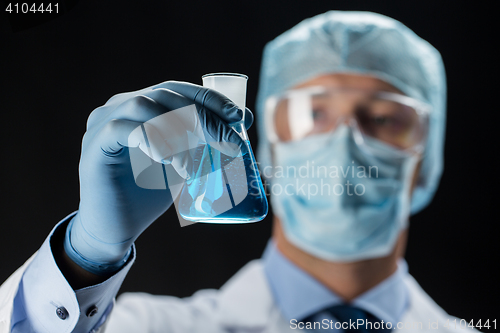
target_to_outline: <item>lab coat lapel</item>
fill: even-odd
[[[236,331],[239,329],[247,330],[251,329],[254,332],[280,332],[283,330],[275,330],[279,325],[281,315],[276,307],[260,260],[254,260],[247,264],[220,289],[220,312],[217,314],[219,323],[224,327],[231,328]]]
[[[402,327],[397,331],[404,331],[406,333],[414,333],[432,332],[434,333],[438,330],[429,327],[430,323],[435,322],[439,322],[439,327],[438,331],[444,330],[447,331],[443,326],[448,319],[452,319],[455,318],[450,316],[430,298],[411,275],[407,275],[405,278],[405,283],[408,288],[410,305],[408,309],[400,321],[401,325],[407,325],[406,327]],[[421,322],[422,327],[418,327]]]

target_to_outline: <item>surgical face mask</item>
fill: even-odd
[[[275,212],[280,219],[287,239],[303,250],[317,257],[331,261],[353,261],[386,256],[391,252],[401,231],[407,226],[410,206],[410,189],[413,174],[420,155],[399,150],[378,140],[368,137],[364,138],[366,148],[356,143],[352,127],[343,123],[334,131],[306,137],[301,140],[285,142],[278,142],[273,145],[274,161],[271,184],[271,199]]]

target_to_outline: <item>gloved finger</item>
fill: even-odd
[[[135,96],[118,105],[115,110],[108,115],[106,121],[113,119],[125,119],[142,122],[150,121],[154,118],[158,128],[167,133],[181,129],[184,131],[196,132],[196,124],[201,123],[204,128],[216,129],[227,127],[221,119],[205,108],[196,108],[193,101],[171,90],[161,88]],[[230,139],[234,136],[217,135],[210,130],[212,138]],[[209,117],[204,116],[205,113],[212,113]],[[201,122],[196,118],[205,120]],[[191,104],[193,108],[188,108]],[[173,113],[170,115],[165,115],[168,113]],[[160,116],[161,118],[155,119]]]
[[[176,81],[167,81],[152,88],[155,90],[161,88],[172,90],[182,95],[213,112],[227,123],[232,123],[240,121],[243,115],[243,111],[238,108],[231,100],[222,94],[212,89],[189,83]]]
[[[216,113],[220,117],[220,113],[216,111],[221,107],[222,103],[226,103],[228,100],[231,104],[233,102],[223,95],[214,90],[188,83],[172,81],[168,81],[161,85],[155,86],[153,90],[144,94],[145,95],[150,97],[165,105],[171,101],[165,100],[167,96],[163,96],[159,93],[163,90],[168,89],[160,86],[167,86],[175,87],[180,94],[187,93],[190,95],[186,97],[191,97],[196,95],[196,92],[192,91],[192,89],[207,89],[214,94],[214,96],[221,95],[216,98],[213,98],[211,103],[204,105],[206,107],[211,111]],[[254,116],[250,109],[245,108],[245,125],[246,129],[250,128],[254,121]],[[231,123],[234,118],[228,119],[221,117],[224,121]],[[204,103],[199,103],[200,99],[194,98],[195,102],[203,105],[203,104]],[[237,121],[235,122],[240,122],[241,118],[238,113]],[[174,89],[169,91],[175,91]],[[198,92],[198,96],[200,95]],[[194,86],[195,88],[191,87]]]
[[[124,100],[112,106],[106,105],[95,109],[89,116],[87,122],[87,131],[95,126],[104,125],[112,119],[126,119],[143,122],[169,111],[162,106],[163,105],[157,103],[153,100],[143,95],[135,95]]]
[[[177,161],[174,156],[174,150],[163,138],[159,130],[153,124],[145,123],[122,119],[113,119],[104,126],[98,133],[98,139],[101,150],[106,156],[111,157],[126,156],[119,153],[125,148],[131,148],[138,147],[147,156],[158,163],[171,164],[181,177],[185,179],[189,177],[187,171],[191,162],[188,160]],[[183,150],[188,151],[187,146]],[[133,163],[131,154],[131,163]]]
[[[106,121],[105,117],[111,113],[117,105],[118,105],[134,97],[145,93],[152,90],[152,86],[145,88],[140,90],[129,92],[120,93],[113,96],[103,105],[93,110],[89,116],[87,122],[87,130],[101,122],[101,123],[105,123]]]
[[[252,125],[254,121],[254,116],[252,112],[249,108],[245,108],[245,128],[248,130]]]
[[[87,130],[94,126],[99,122],[104,123],[110,120],[111,113],[117,106],[126,103],[130,103],[137,102],[141,95],[150,97],[162,105],[172,110],[186,106],[191,104],[191,100],[174,91],[159,88],[164,84],[152,86],[136,91],[121,93],[112,96],[104,105],[93,110],[89,116],[87,122]],[[246,107],[245,126],[247,129],[253,124],[254,118],[252,112]],[[126,115],[113,114],[112,117],[117,118],[131,118]],[[188,83],[178,82],[183,86],[182,89],[187,88],[183,85],[189,85],[197,87],[201,87]],[[233,117],[225,119],[224,114],[221,118],[230,123],[233,122]],[[217,103],[221,103],[220,99],[216,99],[213,104],[217,109]],[[226,97],[214,91],[215,94],[219,94],[223,100],[222,102],[225,102]],[[210,104],[205,106],[212,111],[218,113],[219,109],[216,111],[212,110]],[[238,122],[241,118],[238,113],[237,120]],[[176,81],[169,81],[164,83],[174,82]]]
[[[214,113],[204,108],[198,108],[187,98],[175,92],[165,89],[158,89],[144,93],[146,95],[137,95],[121,103],[111,112],[106,115],[105,122],[101,121],[103,126],[113,126],[117,119],[127,120],[152,125],[155,129],[154,136],[158,141],[159,150],[144,151],[149,156],[158,162],[163,158],[167,158],[186,150],[194,148],[198,143],[190,142],[187,133],[190,132],[196,135],[200,140],[217,146],[220,151],[229,156],[237,156],[244,143],[237,133]],[[106,147],[101,148],[109,153],[119,149],[112,137]],[[121,144],[126,145],[122,138]],[[228,144],[221,143],[226,141]]]
[[[135,91],[119,93],[113,96],[106,102],[104,106],[108,106],[120,104],[129,99],[138,95],[140,95],[152,90],[155,85],[148,87]]]
[[[173,109],[183,108],[186,104],[191,104],[193,101],[171,90],[163,88],[158,88],[144,94],[144,96],[150,97],[157,102],[168,108]],[[222,121],[225,125],[224,121],[223,121],[216,112],[214,117],[204,117],[209,122],[216,122],[213,124],[208,123],[204,124],[205,127],[209,127],[213,129],[220,127],[227,127],[218,123]],[[249,128],[253,122],[253,115],[251,111],[247,108],[246,110],[245,125]],[[206,112],[215,113],[206,108],[199,108],[198,110],[201,118],[201,114]],[[223,139],[225,136],[215,135],[215,131],[214,133],[210,135],[214,138],[219,138]],[[238,139],[232,135],[227,138],[229,139],[234,138],[238,141],[231,141],[229,142],[239,143]],[[214,131],[210,131],[211,134]]]
[[[145,93],[144,92],[144,96],[150,97],[159,103],[169,108],[173,109],[183,107],[185,104],[190,102],[190,100],[185,99],[185,97],[174,92],[174,91],[163,88],[157,88],[153,90]],[[245,125],[246,129],[250,128],[254,121],[254,116],[251,110],[245,107]],[[208,120],[217,122],[219,121],[219,117],[210,117]],[[220,136],[212,135],[213,138],[218,137],[222,139],[224,136]],[[231,141],[229,142],[239,143],[239,140],[235,141]],[[216,129],[217,124],[211,127]],[[200,110],[200,112],[205,112],[204,110]],[[215,113],[217,116],[219,115],[216,111]],[[232,134],[229,138],[233,138]],[[217,93],[216,90],[212,92]],[[222,98],[226,98],[223,95]],[[238,122],[241,120],[239,118]]]
[[[111,111],[110,109],[104,106],[102,106],[93,110],[90,114],[87,120],[86,129],[88,130],[93,127],[101,121],[103,117]]]
[[[126,119],[139,122],[146,122],[152,119],[172,110],[157,102],[150,97],[143,95],[137,95],[121,103],[110,113],[104,119],[106,123],[113,119]],[[186,99],[172,92],[169,97],[171,99],[179,98],[186,102]],[[182,103],[179,107],[186,106],[186,103]]]
[[[220,119],[215,113],[209,112],[200,112],[199,115],[200,124],[207,134],[206,141],[211,145],[225,154],[233,157],[238,156],[241,151],[241,149],[245,144],[239,134],[230,126]]]
[[[176,153],[180,150],[187,149],[184,144],[189,139],[185,138],[188,132],[194,133],[201,140],[207,142],[219,141],[235,143],[238,148],[244,144],[238,134],[231,129],[231,127],[222,120],[214,113],[204,108],[197,108],[192,101],[177,93],[166,89],[156,89],[156,90],[148,92],[143,95],[136,96],[122,103],[111,113],[106,117],[112,119],[126,119],[139,122],[151,122],[160,132],[166,142],[172,146],[172,150]],[[233,156],[237,155],[231,145],[223,146],[223,153]],[[205,134],[210,135],[207,138]]]
[[[106,156],[117,156],[125,147],[139,147],[149,156],[161,160],[161,156],[168,154],[168,148],[159,134],[147,124],[135,121],[123,119],[113,119],[101,128],[96,137],[102,151]],[[145,131],[147,127],[148,132]]]
[[[204,109],[199,111],[194,104],[170,111],[146,96],[137,96],[123,103],[110,116],[130,117],[130,119],[113,118],[104,126],[108,135],[103,137],[101,149],[111,155],[123,146],[135,147],[142,142],[141,150],[154,160],[160,163],[172,163],[172,157],[196,147],[200,141],[211,144],[216,145],[219,150],[225,154],[234,157],[239,154],[244,142],[235,131],[213,113]],[[125,132],[117,130],[124,126],[117,120],[124,120],[135,123],[136,128],[133,134],[127,126]],[[193,141],[189,134],[193,134],[199,139]],[[184,98],[180,96],[180,107],[183,103]],[[131,136],[125,141],[126,134]],[[172,92],[164,92],[171,96]]]

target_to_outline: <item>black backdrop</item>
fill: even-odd
[[[444,176],[434,201],[426,210],[412,217],[407,257],[411,273],[434,299],[451,314],[467,319],[494,319],[498,312],[498,237],[493,206],[497,199],[498,138],[494,118],[498,110],[495,91],[498,77],[497,41],[492,32],[494,19],[492,9],[479,3],[423,1],[303,1],[101,1],[66,2],[66,14],[36,27],[27,28],[4,12],[5,2],[0,15],[0,93],[2,160],[1,168],[2,210],[0,238],[0,281],[4,280],[38,248],[54,224],[67,214],[77,209],[79,200],[78,171],[80,144],[88,114],[116,93],[135,90],[170,79],[200,83],[202,74],[221,71],[241,72],[249,75],[248,106],[254,108],[262,49],[265,43],[303,19],[330,9],[375,11],[400,20],[441,51],[447,69],[449,96]],[[141,291],[187,297],[200,288],[217,288],[249,260],[260,256],[271,231],[272,213],[261,223],[230,226],[197,224],[181,229],[174,211],[169,210],[137,240],[138,258],[121,291]],[[254,128],[249,131],[254,148],[258,140]]]

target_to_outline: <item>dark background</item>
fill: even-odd
[[[411,273],[436,302],[453,315],[467,319],[495,319],[498,314],[498,222],[493,205],[497,202],[498,130],[494,121],[497,112],[498,45],[493,8],[478,2],[396,1],[171,1],[67,1],[64,14],[50,21],[30,28],[29,17],[13,18],[4,12],[7,1],[2,6],[0,17],[0,95],[2,159],[1,167],[2,211],[0,238],[0,281],[4,280],[39,247],[55,223],[78,208],[79,199],[78,166],[81,140],[88,114],[116,93],[135,90],[171,79],[201,83],[201,75],[212,72],[229,71],[248,74],[248,106],[253,109],[258,83],[261,53],[265,43],[304,19],[331,9],[373,11],[399,19],[442,52],[448,76],[448,115],[446,141],[445,172],[435,199],[427,209],[412,218],[407,256]],[[174,210],[169,210],[137,240],[138,258],[121,291],[141,291],[187,297],[200,288],[218,288],[245,263],[260,256],[271,232],[272,213],[261,223],[228,226],[199,224],[180,228]],[[254,148],[258,140],[253,127],[249,132]]]

